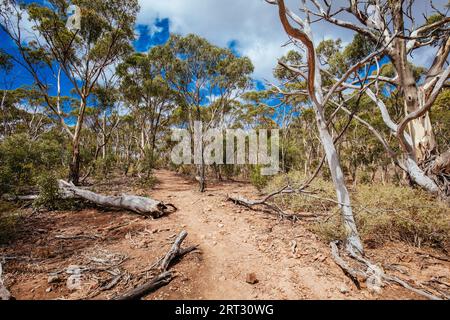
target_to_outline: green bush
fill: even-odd
[[[158,181],[156,177],[152,174],[148,175],[145,175],[140,178],[139,178],[138,182],[139,186],[143,187],[144,188],[153,188],[157,185]]]
[[[110,174],[113,170],[116,164],[116,159],[113,154],[108,154],[104,159],[102,158],[97,159],[94,166],[95,170],[94,174],[96,178],[101,180],[107,178],[108,178],[108,174]]]
[[[67,155],[64,148],[64,142],[55,134],[50,133],[33,142],[26,134],[18,134],[10,136],[0,143],[0,194],[11,193],[17,194],[25,192],[32,187],[36,185],[38,176],[45,171],[60,172]]]
[[[54,175],[50,174],[43,174],[38,178],[37,183],[39,191],[39,197],[34,201],[33,206],[38,209],[44,208],[50,210],[55,210],[59,208],[59,204],[61,200],[57,179]]]
[[[254,166],[251,171],[250,178],[251,184],[257,188],[260,192],[266,188],[269,182],[269,177],[267,176],[263,176],[261,173],[261,166]]]
[[[12,240],[17,233],[17,230],[20,224],[20,212],[10,203],[0,201],[0,244],[5,244]]]

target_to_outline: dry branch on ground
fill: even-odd
[[[114,300],[136,300],[140,299],[162,287],[168,284],[173,280],[175,276],[172,272],[168,270],[171,264],[177,259],[181,258],[185,255],[197,249],[197,246],[193,246],[185,249],[181,248],[182,243],[186,238],[188,234],[186,231],[182,231],[176,239],[174,243],[169,251],[164,258],[160,259],[158,262],[161,273],[146,283],[137,287],[126,293],[120,296],[115,298]]]

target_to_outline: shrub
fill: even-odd
[[[57,172],[61,170],[66,154],[64,151],[63,143],[58,136],[49,133],[36,141],[31,140],[26,134],[18,134],[10,136],[0,143],[0,194],[5,193],[14,193],[16,194],[25,192],[36,184],[38,176],[43,172],[48,171]]]
[[[138,185],[144,188],[154,188],[158,182],[157,178],[152,174],[147,174],[138,179]]]
[[[382,245],[388,240],[402,241],[417,246],[426,245],[448,250],[450,243],[450,212],[448,206],[423,191],[400,186],[375,184],[371,185],[361,185],[350,193],[357,226],[363,241],[372,245]],[[310,225],[310,229],[319,235],[324,241],[341,240],[345,239],[345,232],[342,226],[342,222],[339,208],[333,202],[309,197],[302,195],[290,195],[286,197],[281,197],[276,200],[281,207],[296,212],[315,212],[319,210],[324,213],[328,213],[328,217]],[[303,174],[296,172],[274,178],[266,189],[267,192],[274,191],[289,183],[294,187],[298,187],[306,180]],[[317,192],[317,196],[323,199],[335,200],[335,192],[332,183],[318,178],[309,188]]]
[[[267,187],[269,181],[269,177],[267,176],[263,176],[261,173],[261,166],[253,166],[251,171],[250,178],[251,184],[257,188],[260,192],[265,188]]]
[[[55,176],[51,174],[42,174],[38,179],[37,183],[39,191],[39,197],[34,201],[33,206],[38,209],[44,208],[50,210],[55,210],[59,208],[59,204],[61,199],[57,180]]]
[[[16,234],[20,223],[20,214],[14,206],[10,203],[0,201],[0,244],[5,244],[12,240]]]
[[[113,154],[108,154],[104,159],[102,158],[97,159],[94,166],[95,170],[94,174],[96,178],[101,180],[107,178],[109,173],[111,173],[116,163],[116,159]]]

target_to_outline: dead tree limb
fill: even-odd
[[[162,261],[160,265],[160,269],[163,271],[167,270],[171,262],[178,256],[179,256],[181,248],[181,245],[187,236],[188,235],[186,231],[184,231],[180,233],[180,234],[176,239],[170,250],[166,255]]]
[[[331,251],[332,257],[335,262],[343,271],[354,283],[358,289],[361,289],[360,282],[361,279],[366,280],[367,278],[365,274],[364,273],[349,266],[349,264],[340,256],[338,247],[337,246],[336,242],[332,242],[330,245],[331,247]]]
[[[413,287],[405,281],[402,280],[397,277],[384,275],[385,280],[395,283],[403,287],[408,290],[413,292],[426,298],[430,300],[442,300],[442,299],[434,295],[423,290],[419,289]]]
[[[2,270],[3,272],[1,261],[0,263],[0,300],[12,300],[13,298],[11,294],[4,284],[2,277]]]
[[[60,179],[59,184],[60,190],[64,198],[79,198],[103,207],[120,209],[124,209],[145,216],[150,216],[154,218],[159,218],[169,212],[169,208],[176,210],[176,207],[170,204],[165,204],[159,201],[149,198],[129,195],[113,196],[108,196],[99,194],[79,188],[72,184]]]
[[[268,201],[272,196],[267,197],[262,200],[250,200],[238,195],[234,196],[227,196],[227,201],[233,202],[236,205],[243,206],[254,211],[256,207],[261,206],[267,208],[269,213],[274,213],[278,215],[282,219],[291,220],[295,222],[301,219],[306,218],[316,218],[319,216],[315,214],[291,214],[284,211],[277,205],[273,203],[269,203]],[[285,194],[289,192],[279,192],[276,194]],[[288,193],[293,193],[292,191]]]
[[[123,295],[114,300],[138,300],[152,292],[153,292],[164,286],[168,285],[172,281],[174,277],[172,272],[164,272],[159,275],[151,280],[147,283],[138,287]]]
[[[199,246],[192,246],[184,249],[180,247],[186,238],[188,234],[186,231],[182,231],[175,241],[168,253],[163,258],[158,261],[159,267],[162,273],[144,284],[133,289],[127,293],[114,299],[116,300],[138,300],[164,286],[170,283],[175,277],[172,272],[168,271],[168,269],[173,262],[177,259],[181,258],[185,255],[191,252],[196,250]]]

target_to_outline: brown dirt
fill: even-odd
[[[8,246],[0,247],[0,256],[6,257],[4,276],[5,283],[17,299],[110,299],[143,282],[154,274],[146,270],[168,251],[176,235],[184,228],[189,234],[184,246],[198,244],[201,251],[189,254],[173,267],[177,275],[176,280],[145,299],[290,299],[421,299],[417,295],[393,285],[385,287],[381,294],[373,294],[366,289],[358,290],[331,259],[329,247],[307,230],[307,222],[293,223],[238,207],[226,201],[227,194],[239,193],[255,199],[257,192],[246,183],[232,182],[211,184],[205,194],[198,193],[195,183],[169,171],[157,171],[156,176],[160,182],[153,191],[138,190],[119,178],[99,187],[104,191],[145,195],[173,204],[179,208],[177,212],[157,220],[147,220],[126,212],[108,212],[91,209],[77,212],[63,212],[43,213],[28,217],[19,229],[17,238]],[[387,246],[369,251],[368,256],[391,273],[399,276],[418,286],[434,278],[437,290],[445,291],[450,280],[450,262],[437,259],[444,254],[428,249],[419,249],[397,243],[392,243]],[[76,265],[84,269],[81,280],[82,287],[71,292],[67,287],[67,267]],[[118,284],[111,289],[102,291],[98,288],[110,283],[117,273],[122,275]],[[58,272],[58,282],[48,284],[49,274]],[[294,254],[292,249],[294,241],[298,247]],[[61,239],[60,236],[70,237],[77,236],[73,239]]]

